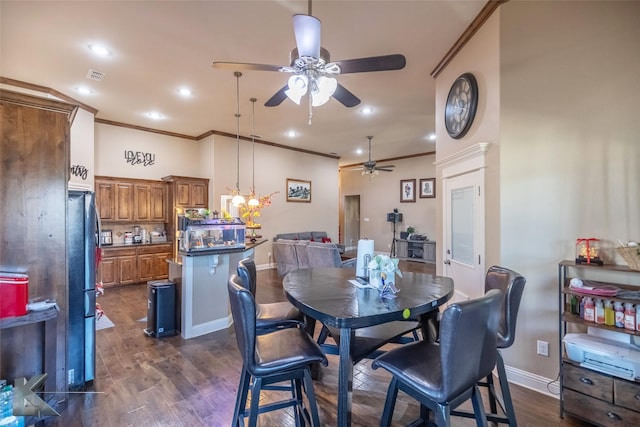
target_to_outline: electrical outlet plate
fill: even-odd
[[[549,343],[545,341],[538,340],[537,343],[537,354],[540,355],[548,357],[549,355]]]

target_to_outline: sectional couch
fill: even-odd
[[[326,267],[355,267],[355,260],[348,260],[343,262],[341,258],[341,251],[338,244],[329,241],[325,232],[306,232],[304,233],[289,233],[276,235],[272,244],[276,265],[279,276],[283,276],[293,270],[301,268]]]

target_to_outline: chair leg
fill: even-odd
[[[310,371],[309,369],[304,369],[304,386],[309,404],[309,411],[310,411],[312,427],[320,427],[320,424],[318,411],[317,404]]]
[[[493,373],[490,373],[486,378],[486,386],[488,389],[489,403],[490,411],[493,415],[497,413],[496,394],[495,385],[493,379]]]
[[[244,424],[240,423],[243,418],[246,405],[247,398],[249,385],[251,377],[247,370],[243,367],[239,384],[234,412],[232,422],[232,427],[237,427]]]
[[[293,408],[295,419],[295,423],[296,427],[303,427],[305,424],[304,419],[304,407],[302,393],[302,387],[300,378],[295,378],[297,379],[292,380],[292,398],[296,401],[296,405]]]
[[[475,415],[476,423],[477,427],[487,427],[487,418],[484,409],[481,395],[477,385],[473,389],[471,397]]]
[[[438,404],[437,406],[437,410],[434,411],[435,418],[435,422],[437,427],[451,427],[451,418],[450,405]],[[427,424],[428,426],[428,421]]]
[[[323,325],[318,337],[317,342],[317,343],[321,345],[325,343],[328,336],[329,336],[329,332],[328,328],[324,325]]]
[[[259,404],[260,394],[262,386],[262,378],[254,378],[254,383],[253,381],[251,400],[249,422],[249,427],[257,427],[257,420],[259,412]]]
[[[509,427],[517,427],[517,422],[507,379],[507,377],[503,359],[500,351],[498,351],[497,360],[496,366],[498,371],[498,378],[502,395],[503,402],[504,406],[504,410],[509,422]]]
[[[389,427],[391,424],[393,413],[395,408],[395,404],[398,392],[397,380],[394,376],[390,383],[387,394],[384,408],[382,416],[380,426],[383,427]]]

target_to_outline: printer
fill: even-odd
[[[636,380],[640,379],[640,347],[627,342],[623,342],[599,336],[581,333],[571,333],[565,335],[563,339],[567,356],[570,360],[580,363],[580,366],[596,371],[629,380]]]

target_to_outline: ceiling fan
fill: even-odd
[[[311,14],[311,0],[309,0],[309,15],[297,14],[293,15],[293,25],[297,47],[290,52],[290,66],[282,66],[263,64],[223,62],[213,62],[212,67],[221,69],[286,72],[292,74],[287,84],[266,101],[265,106],[270,107],[279,106],[287,97],[299,105],[302,98],[305,94],[309,94],[310,122],[312,106],[324,105],[332,96],[346,107],[354,107],[362,101],[338,82],[334,77],[341,74],[394,70],[402,69],[406,64],[406,58],[400,54],[395,54],[330,62],[330,53],[321,46],[321,21]]]
[[[355,168],[352,170],[362,170],[361,175],[377,175],[380,173],[377,171],[392,172],[395,165],[376,166],[376,161],[371,161],[371,141],[374,136],[367,136],[369,143],[369,152],[368,161],[363,163],[362,167]]]

